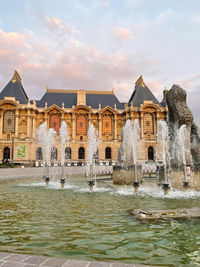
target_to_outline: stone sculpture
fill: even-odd
[[[167,94],[166,99],[168,107],[168,121],[169,131],[171,142],[170,151],[175,162],[179,161],[176,157],[176,135],[178,130],[181,126],[185,124],[187,128],[186,149],[186,163],[192,166],[192,159],[194,163],[200,162],[200,132],[198,128],[193,121],[193,115],[187,105],[186,100],[186,91],[182,89],[179,85],[173,85]],[[191,158],[191,151],[192,155],[193,158]]]

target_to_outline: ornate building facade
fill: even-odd
[[[99,143],[98,150],[96,157],[99,161],[118,161],[118,150],[121,144],[121,130],[125,123],[129,118],[132,122],[138,118],[141,131],[140,136],[138,161],[142,161],[155,160],[156,154],[156,145],[157,123],[160,120],[166,120],[167,110],[165,99],[160,103],[158,101],[144,82],[142,76],[136,81],[134,90],[128,102],[126,103],[120,103],[113,91],[68,90],[48,89],[40,100],[30,100],[27,95],[22,85],[21,78],[16,70],[12,78],[0,94],[0,162],[6,162],[21,163],[34,165],[36,161],[42,160],[42,153],[41,146],[38,142],[37,133],[38,128],[42,123],[46,122],[48,128],[53,128],[57,133],[55,145],[52,152],[52,161],[60,161],[60,141],[59,130],[62,120],[67,123],[69,141],[66,143],[65,156],[66,160],[81,162],[87,160],[88,146],[88,129],[92,123],[98,132]]]

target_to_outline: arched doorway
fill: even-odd
[[[57,148],[55,147],[54,146],[51,150],[51,159],[53,160],[57,160]]]
[[[42,152],[42,148],[40,147],[38,147],[36,151],[36,159],[38,160],[42,160],[43,158]]]
[[[66,147],[65,152],[65,159],[71,159],[71,148],[70,147]]]
[[[107,159],[111,159],[111,148],[110,147],[106,147],[105,152],[105,158]]]
[[[3,151],[3,162],[10,162],[10,148],[9,147],[5,147]]]
[[[149,161],[153,161],[154,159],[154,151],[153,147],[150,146],[148,149],[148,159]]]
[[[81,159],[85,159],[85,149],[82,147],[80,147],[78,153],[78,158]]]

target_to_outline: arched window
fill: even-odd
[[[51,159],[53,160],[57,160],[57,148],[55,147],[53,147],[51,151]]]
[[[71,159],[71,148],[70,147],[66,147],[65,152],[65,159]]]
[[[11,131],[9,132],[14,133],[15,131],[15,113],[13,111],[9,110],[4,113],[4,117],[3,122],[4,122],[3,127],[3,131],[4,133],[8,131]]]
[[[36,159],[38,160],[42,160],[43,158],[42,152],[42,148],[40,147],[38,147],[36,151]]]
[[[103,118],[103,124],[102,122],[103,128],[103,134],[107,134],[105,133],[111,134],[112,132],[112,120],[111,116],[107,115],[104,115]]]
[[[53,128],[56,132],[58,134],[59,134],[60,124],[60,117],[57,115],[51,115],[50,117],[49,124],[49,128]]]
[[[153,161],[154,159],[154,151],[153,147],[150,146],[148,149],[148,159],[149,161]]]
[[[153,124],[153,118],[151,114],[146,114],[144,117],[144,134],[152,134],[154,133]]]
[[[3,162],[9,162],[10,160],[10,148],[9,147],[5,147],[3,151]]]
[[[79,134],[87,134],[87,120],[85,115],[77,115],[76,124],[76,133]]]
[[[110,147],[106,147],[105,152],[105,158],[107,159],[111,159],[111,148]]]
[[[84,147],[80,147],[78,153],[78,158],[81,159],[85,159],[85,151]]]

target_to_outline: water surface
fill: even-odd
[[[171,192],[167,198],[163,196],[163,191],[155,192],[141,187],[137,197],[131,188],[113,188],[104,183],[99,184],[93,193],[89,192],[87,184],[82,181],[71,181],[67,183],[65,189],[60,189],[59,182],[50,182],[49,187],[45,186],[43,182],[29,178],[24,180],[0,181],[0,251],[24,253],[60,257],[73,258],[83,260],[111,261],[168,266],[200,266],[200,224],[199,220],[179,221],[172,220],[160,223],[139,223],[136,218],[129,213],[132,208],[153,209],[158,209],[200,207],[200,193],[190,191],[184,194],[177,192]]]

